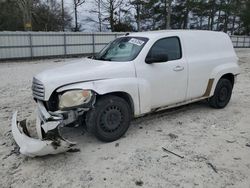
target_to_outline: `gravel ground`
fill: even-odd
[[[91,135],[83,131],[82,127],[76,128],[69,128],[65,131],[73,140],[78,142],[80,152],[62,154],[37,158],[29,158],[19,154],[10,131],[10,122],[13,111],[18,110],[22,112],[19,118],[25,118],[32,112],[35,106],[31,96],[31,84],[32,76],[44,69],[58,66],[67,63],[68,59],[46,60],[4,63],[0,63],[0,160],[0,187],[61,187],[136,187],[140,186],[145,187],[239,187],[250,188],[250,132],[250,49],[238,49],[237,53],[240,58],[241,73],[235,86],[230,104],[225,109],[217,110],[211,108],[204,102],[187,105],[183,107],[153,114],[134,120],[126,135],[114,143],[101,143]],[[185,157],[181,158],[163,151],[163,147]]]

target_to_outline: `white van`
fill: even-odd
[[[70,64],[42,72],[33,78],[33,96],[37,104],[38,112],[37,125],[38,139],[30,138],[25,123],[17,123],[17,113],[13,114],[12,125],[12,131],[15,139],[20,148],[21,153],[31,156],[53,154],[68,150],[73,144],[62,138],[59,133],[59,128],[63,126],[82,124],[100,140],[109,142],[119,139],[128,129],[131,119],[152,112],[206,99],[213,108],[224,108],[229,102],[236,77],[239,73],[238,59],[233,48],[229,35],[221,32],[176,30],[160,31],[136,33],[132,33],[116,39],[110,43],[98,54],[89,58],[81,58]]]

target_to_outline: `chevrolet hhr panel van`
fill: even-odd
[[[228,35],[222,32],[200,31],[172,30],[138,33],[133,33],[116,39],[110,43],[98,54],[89,58],[82,58],[63,66],[42,72],[34,77],[32,86],[33,96],[37,104],[37,119],[36,123],[38,139],[30,138],[25,122],[17,122],[17,111],[12,117],[12,130],[14,138],[19,146],[21,153],[30,156],[38,156],[57,153],[69,150],[74,144],[61,137],[60,132],[60,127],[72,125],[83,124],[89,132],[93,133],[100,140],[109,142],[119,139],[128,129],[131,119],[155,111],[206,99],[213,108],[224,108],[230,100],[236,77],[239,73],[238,59],[233,48],[232,43]]]

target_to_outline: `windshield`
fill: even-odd
[[[98,60],[111,61],[131,61],[135,59],[138,55],[148,40],[147,38],[141,37],[121,37],[108,44],[108,45],[95,56],[94,55],[94,59]]]

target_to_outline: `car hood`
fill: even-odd
[[[46,93],[45,98],[49,99],[46,95],[50,95],[54,90],[62,86],[80,82],[85,82],[106,79],[118,78],[131,77],[135,77],[135,72],[133,62],[119,62],[103,61],[95,60],[87,58],[82,58],[77,60],[72,61],[65,65],[59,67],[44,71],[35,76],[36,79],[43,83]]]

